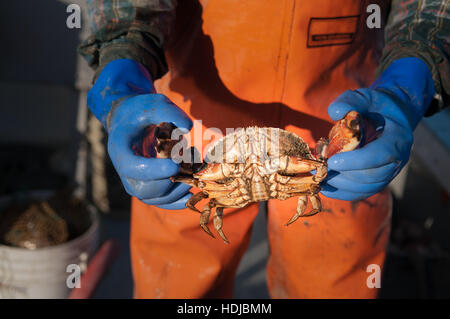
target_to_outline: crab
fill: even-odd
[[[362,141],[362,126],[367,136],[372,126],[356,112],[352,111],[330,129],[328,138],[319,139],[313,152],[302,138],[291,132],[282,129],[270,127],[250,127],[239,130],[218,140],[212,145],[201,163],[181,163],[179,175],[171,177],[172,182],[181,182],[201,189],[187,201],[186,207],[200,214],[200,226],[208,235],[215,237],[208,226],[211,213],[215,207],[213,221],[215,229],[225,243],[230,243],[222,229],[223,209],[228,208],[242,208],[250,203],[275,199],[284,200],[294,196],[299,198],[296,211],[286,224],[290,225],[302,217],[312,216],[323,210],[319,193],[321,189],[320,184],[327,176],[327,159],[337,153],[356,149]],[[173,124],[164,122],[146,128],[143,139],[131,146],[137,155],[147,157],[167,158],[171,156],[173,147],[183,139],[172,139],[172,132],[176,128]],[[203,199],[210,199],[201,211],[194,206]],[[313,208],[306,213],[308,198]]]
[[[196,212],[200,213],[200,226],[208,235],[215,237],[208,226],[211,213],[215,207],[213,222],[216,231],[225,243],[230,243],[223,230],[223,212],[225,208],[241,208],[253,202],[266,201],[270,199],[286,200],[291,197],[299,197],[296,211],[286,224],[290,225],[300,218],[314,215],[322,210],[321,200],[319,194],[321,189],[320,184],[327,175],[327,159],[337,153],[356,149],[361,142],[360,116],[357,112],[352,111],[334,125],[329,134],[328,138],[321,138],[317,143],[314,154],[302,138],[291,132],[282,129],[269,127],[250,127],[239,130],[216,141],[208,151],[201,165],[193,166],[191,172],[184,170],[184,174],[171,177],[172,182],[181,182],[199,188],[199,192],[195,194],[187,201],[186,206]],[[203,199],[209,199],[200,212],[195,205]],[[306,211],[308,199],[312,207],[310,211]]]

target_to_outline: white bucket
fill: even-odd
[[[74,268],[78,269],[78,267],[68,265],[78,265],[83,272],[86,268],[88,259],[93,256],[98,246],[99,234],[99,217],[97,212],[92,206],[88,206],[91,220],[91,224],[88,230],[80,236],[74,239],[59,245],[31,250],[20,248],[0,245],[0,298],[44,298],[48,299],[67,298],[72,288],[70,284],[74,280],[68,282],[68,277],[72,278],[75,273]],[[54,193],[50,191],[38,191],[27,194],[26,198],[39,200],[48,198]],[[0,209],[5,207],[12,201],[12,197],[0,197]]]

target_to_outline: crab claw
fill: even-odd
[[[132,145],[132,149],[136,155],[145,157],[150,158],[170,158],[172,149],[174,145],[180,142],[183,138],[181,135],[178,140],[172,140],[171,137],[172,132],[176,129],[176,126],[171,123],[163,122],[156,125],[152,124],[145,128],[142,139],[136,142]]]
[[[361,124],[361,116],[355,111],[350,111],[346,116],[335,124],[330,131],[328,139],[322,138],[318,141],[316,148],[316,152],[319,158],[323,159],[327,159],[336,154],[341,152],[350,151],[356,149],[360,144],[362,135]]]

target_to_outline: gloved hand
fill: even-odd
[[[167,98],[161,94],[156,94],[151,77],[146,68],[133,60],[125,59],[120,59],[108,63],[101,72],[93,87],[88,93],[87,102],[89,108],[92,112],[102,123],[108,132],[108,152],[114,166],[128,194],[137,197],[145,203],[167,209],[183,209],[187,200],[193,195],[189,192],[190,186],[182,183],[172,183],[168,178],[177,174],[179,166],[169,158],[167,159],[147,158],[135,155],[131,148],[133,143],[142,133],[147,126],[164,122],[172,123],[179,128],[188,130],[192,129],[192,122],[187,115]]]
[[[341,95],[329,106],[328,111],[331,118],[336,121],[344,117],[347,112],[354,110],[370,119],[381,118],[384,129],[378,138],[356,150],[337,154],[328,159],[329,174],[323,184],[321,193],[328,197],[345,200],[356,200],[366,198],[382,190],[400,171],[408,161],[413,141],[413,131],[425,113],[431,102],[435,92],[431,74],[426,64],[417,58],[402,58],[393,62],[369,88],[364,88],[353,91],[346,91]]]

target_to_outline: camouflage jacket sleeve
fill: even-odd
[[[385,31],[385,45],[379,67],[378,74],[388,67],[395,60],[404,57],[417,57],[422,59],[429,67],[433,76],[436,93],[435,98],[426,115],[430,115],[450,104],[450,4],[450,0],[392,0],[391,7]]]
[[[175,14],[176,0],[87,0],[91,30],[91,36],[79,46],[79,51],[87,60],[90,66],[96,70],[96,77],[106,64],[116,59],[126,58],[135,60],[148,68],[154,79],[159,78],[167,72],[167,65],[164,54],[163,47],[164,39],[168,36],[170,26]]]

